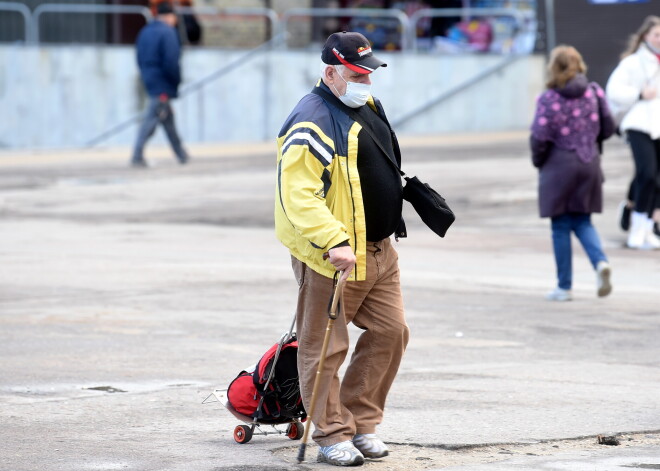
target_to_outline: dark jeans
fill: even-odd
[[[639,131],[629,130],[627,136],[632,152],[635,163],[635,170],[634,187],[632,198],[635,204],[634,211],[647,214],[650,216],[660,201],[660,192],[658,189],[658,172],[660,168],[660,140],[652,140],[648,134]]]
[[[175,126],[173,110],[169,100],[162,101],[157,97],[150,97],[149,104],[143,121],[139,131],[132,158],[132,162],[142,162],[144,159],[143,151],[147,141],[153,134],[158,124],[162,124],[172,148],[180,162],[186,162],[188,157],[183,147]]]
[[[571,233],[574,232],[584,249],[594,269],[597,267],[598,262],[607,260],[602,248],[599,236],[591,221],[591,215],[580,213],[570,213],[559,216],[553,217],[551,222],[553,246],[557,269],[558,285],[560,288],[568,290],[572,288],[572,258]]]

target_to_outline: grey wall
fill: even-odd
[[[605,86],[610,74],[616,67],[620,59],[621,53],[626,49],[629,36],[638,30],[646,16],[660,14],[660,6],[658,0],[642,3],[594,4],[587,2],[575,2],[575,0],[554,0],[554,7],[557,44],[569,44],[577,48],[582,55],[588,67],[588,74],[589,78]]]
[[[8,45],[0,47],[0,148],[43,148],[84,146],[88,141],[141,112],[145,99],[131,47],[65,46],[39,47]],[[309,91],[319,75],[319,53],[276,51],[241,60],[245,52],[197,48],[185,49],[182,61],[184,76],[183,88],[233,62],[231,71],[205,86],[200,93],[189,93],[175,102],[176,118],[183,139],[188,142],[248,141],[273,139],[286,116],[301,96]],[[536,95],[542,90],[543,66],[541,57],[529,56],[397,128],[398,134],[510,130],[527,128],[531,119]],[[454,86],[502,60],[496,56],[433,56],[379,52],[390,67],[377,70],[373,77],[373,91],[383,102],[392,122]],[[132,124],[101,145],[131,145],[135,136],[137,124]],[[163,141],[159,132],[155,139]]]

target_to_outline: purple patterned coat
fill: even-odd
[[[600,165],[600,157],[597,140],[602,126],[602,137],[606,139],[612,135],[616,128],[605,100],[603,90],[595,83],[590,84],[584,75],[577,75],[561,89],[549,89],[539,97],[530,140],[533,165],[539,168],[539,208],[541,217],[553,217],[568,213],[590,213],[602,211],[602,184],[604,179]]]

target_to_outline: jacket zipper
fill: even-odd
[[[350,178],[350,167],[348,163],[348,154],[346,159],[346,169],[347,177],[349,184],[353,219],[352,217],[353,225],[353,238],[355,246],[354,253],[357,251],[357,244],[356,221],[354,200],[353,193],[353,187]],[[356,281],[358,278],[358,264],[356,263],[354,267],[354,274]]]

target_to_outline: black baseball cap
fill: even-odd
[[[321,54],[321,59],[325,64],[334,65],[343,65],[355,72],[363,74],[369,74],[381,66],[387,66],[387,64],[373,55],[370,43],[362,34],[355,32],[348,32],[344,31],[331,34],[326,41]]]
[[[166,1],[158,3],[156,8],[157,14],[160,15],[174,13],[174,11],[173,7],[171,3],[167,1]]]

